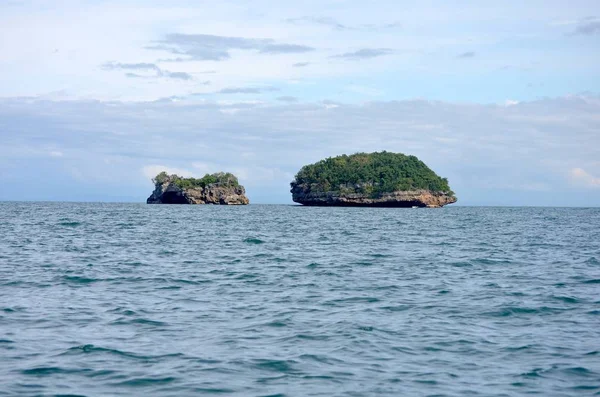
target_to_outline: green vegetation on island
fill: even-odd
[[[170,175],[165,172],[161,172],[152,179],[155,185],[155,189],[146,201],[149,204],[207,204],[230,205],[244,205],[249,204],[249,200],[245,195],[245,188],[239,184],[237,177],[230,173],[221,172],[212,174],[207,174],[201,178],[185,178],[174,174]]]
[[[383,193],[398,191],[425,190],[437,192],[443,192],[449,196],[455,196],[448,184],[448,179],[440,177],[415,156],[383,151],[372,153],[360,153],[327,158],[314,164],[304,166],[297,174],[291,186],[310,186],[310,192],[320,192],[359,193],[369,197],[376,197]]]
[[[219,172],[221,173],[207,174],[201,178],[184,178],[177,175],[169,175],[163,171],[153,178],[153,183],[161,185],[166,182],[169,182],[174,184],[181,189],[198,188],[204,188],[209,185],[216,184],[220,186],[231,187],[238,187],[239,183],[237,177],[230,173]]]

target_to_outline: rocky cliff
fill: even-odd
[[[249,204],[249,200],[245,195],[245,190],[243,186],[239,184],[237,178],[231,174],[227,173],[219,173],[206,176],[200,179],[190,178],[183,178],[176,175],[167,175],[164,171],[153,179],[156,188],[147,200],[147,204],[208,204],[231,205],[245,205]]]
[[[292,187],[293,201],[308,206],[354,206],[377,207],[423,207],[436,208],[451,204],[457,201],[456,197],[452,196],[445,192],[439,192],[424,190],[395,191],[374,196],[361,193],[342,192],[338,191],[324,192],[311,192],[310,186],[302,185],[296,185]]]
[[[421,161],[414,156],[409,156],[399,153],[383,152],[350,154],[330,158],[302,167],[291,184],[292,201],[305,205],[314,206],[357,206],[380,207],[439,207],[456,202],[456,197],[449,187],[447,179],[439,177]]]

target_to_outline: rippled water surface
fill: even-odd
[[[0,203],[0,395],[183,395],[216,394],[244,396],[369,396],[373,395],[508,396],[535,393],[547,396],[600,395],[600,209],[508,208],[376,209],[281,206],[152,206],[136,204]]]

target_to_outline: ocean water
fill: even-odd
[[[600,209],[446,207],[442,209],[328,208],[256,205],[243,207],[122,204],[13,203],[0,204],[0,396],[57,395],[118,396],[125,395],[178,396],[212,394],[242,396],[512,396],[534,394],[545,396],[600,395]]]

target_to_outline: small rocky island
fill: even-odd
[[[344,155],[325,159],[313,164],[304,166],[297,174],[291,185],[292,198],[294,202],[310,206],[354,206],[377,207],[427,207],[434,208],[457,202],[457,198],[450,188],[447,179],[440,177],[415,156],[382,151],[373,153],[359,153],[352,155]]]
[[[207,204],[230,205],[245,205],[249,204],[249,200],[245,195],[245,190],[243,186],[239,184],[238,180],[232,173],[223,173],[207,174],[202,178],[198,179],[194,178],[184,178],[177,175],[169,175],[165,172],[162,172],[152,179],[155,186],[155,190],[147,200],[147,204]]]

